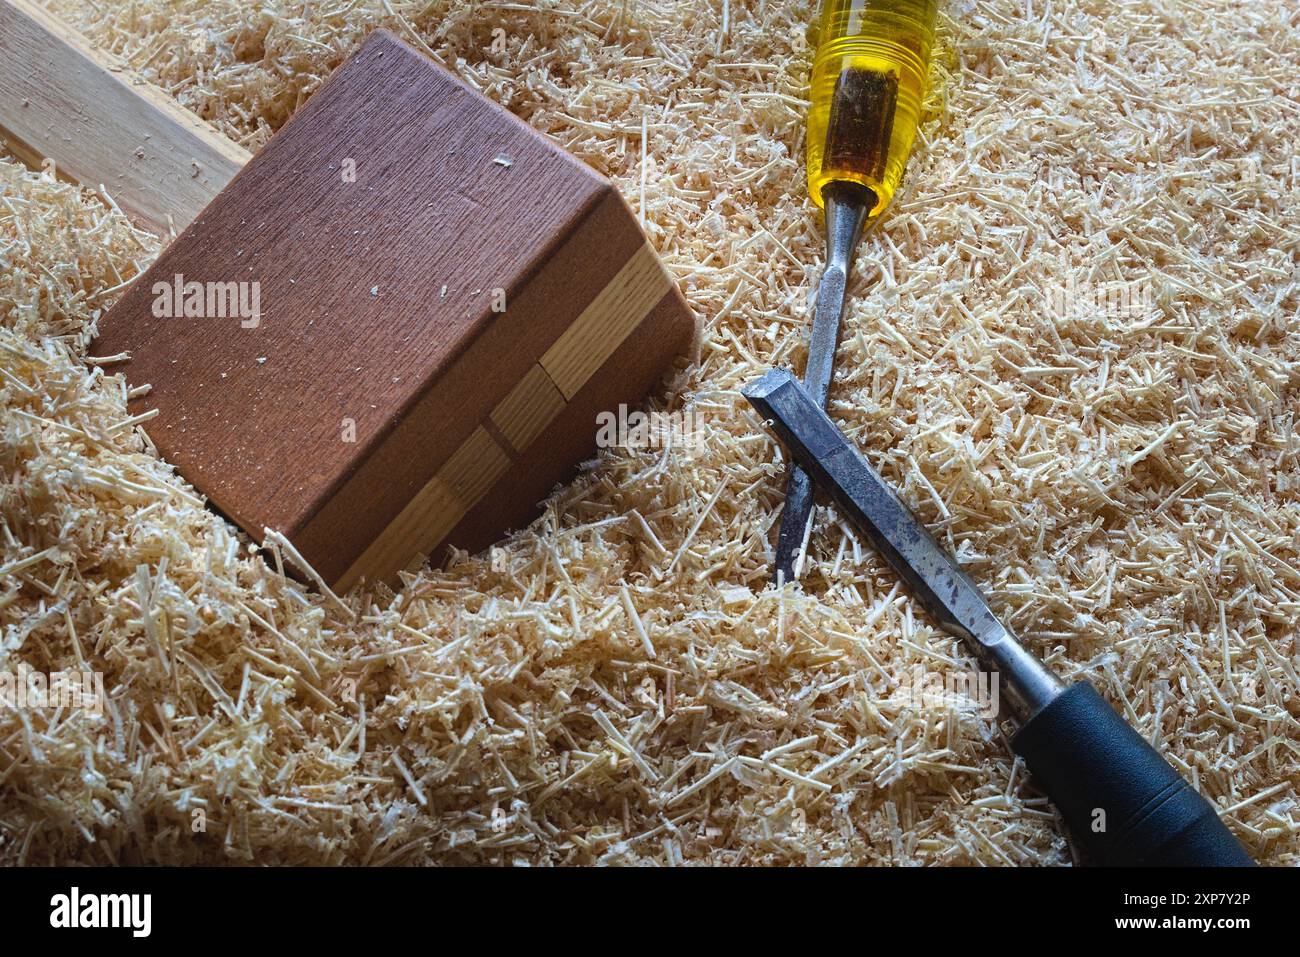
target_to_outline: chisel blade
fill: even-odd
[[[804,381],[807,390],[819,403],[825,403],[832,377],[853,254],[867,214],[877,200],[870,190],[851,182],[835,182],[824,190],[828,252],[827,265],[819,283]],[[777,542],[774,577],[778,583],[798,579],[802,570],[810,531],[813,502],[813,486],[806,473],[797,464],[791,468]]]
[[[931,535],[921,521],[861,455],[808,392],[788,370],[773,369],[741,392],[756,410],[772,423],[772,429],[817,485],[829,493],[847,520],[862,532],[897,573],[940,628],[963,641],[984,665],[1003,674],[1019,701],[1034,706],[1059,692],[1060,683],[1023,647],[994,614],[981,591]]]

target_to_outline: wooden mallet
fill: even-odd
[[[158,411],[145,427],[159,451],[221,511],[260,541],[268,528],[285,536],[326,583],[341,590],[363,580],[380,581],[447,544],[477,550],[529,520],[544,497],[594,451],[598,413],[639,403],[692,336],[695,320],[612,183],[387,31],[377,30],[253,157],[29,0],[0,0],[0,127],[9,148],[32,165],[55,163],[60,174],[109,195],[138,225],[178,236],[101,320],[97,355],[130,354],[115,370],[150,392],[132,402],[131,412]]]

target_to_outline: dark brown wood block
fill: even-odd
[[[530,519],[538,501],[593,448],[599,411],[640,400],[692,335],[694,319],[611,183],[382,29],[374,33],[134,284],[101,323],[100,353],[131,353],[125,372],[131,384],[153,386],[132,411],[160,410],[146,428],[161,452],[220,509],[260,541],[265,527],[284,533],[329,584],[382,579],[447,542],[475,548]]]

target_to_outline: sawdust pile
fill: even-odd
[[[803,193],[801,136],[809,2],[333,2],[249,5],[233,0],[85,4],[60,0],[58,10],[243,145],[256,150],[376,24],[416,34],[461,76],[618,181],[705,325],[701,355],[657,396],[656,409],[698,413],[703,442],[606,454],[552,500],[543,519],[487,556],[456,556],[410,577],[399,593],[351,594],[342,607],[283,577],[278,549],[262,559],[153,454],[125,411],[125,383],[87,361],[95,318],[160,247],[90,193],[0,161],[0,397],[4,404],[0,461],[0,668],[101,669],[110,698],[104,714],[5,709],[0,715],[0,859],[8,863],[99,862],[421,863],[1065,863],[1074,857],[1048,805],[1010,756],[1003,730],[971,706],[910,707],[906,689],[918,671],[952,680],[970,667],[965,654],[919,615],[880,561],[824,509],[804,590],[763,587],[782,484],[782,457],[733,390],[774,363],[802,366],[809,298],[822,254],[820,225]],[[922,145],[892,213],[863,242],[831,409],[989,590],[1007,621],[1064,676],[1090,678],[1219,807],[1230,827],[1263,863],[1300,862],[1297,621],[1300,617],[1300,336],[1297,332],[1299,10],[1292,4],[1195,0],[1186,4],[993,0],[951,8]]]

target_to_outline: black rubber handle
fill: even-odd
[[[1013,746],[1097,864],[1125,866],[1251,866],[1255,863],[1218,817],[1210,803],[1196,792],[1086,681],[1074,684],[1029,720],[1013,738]]]

